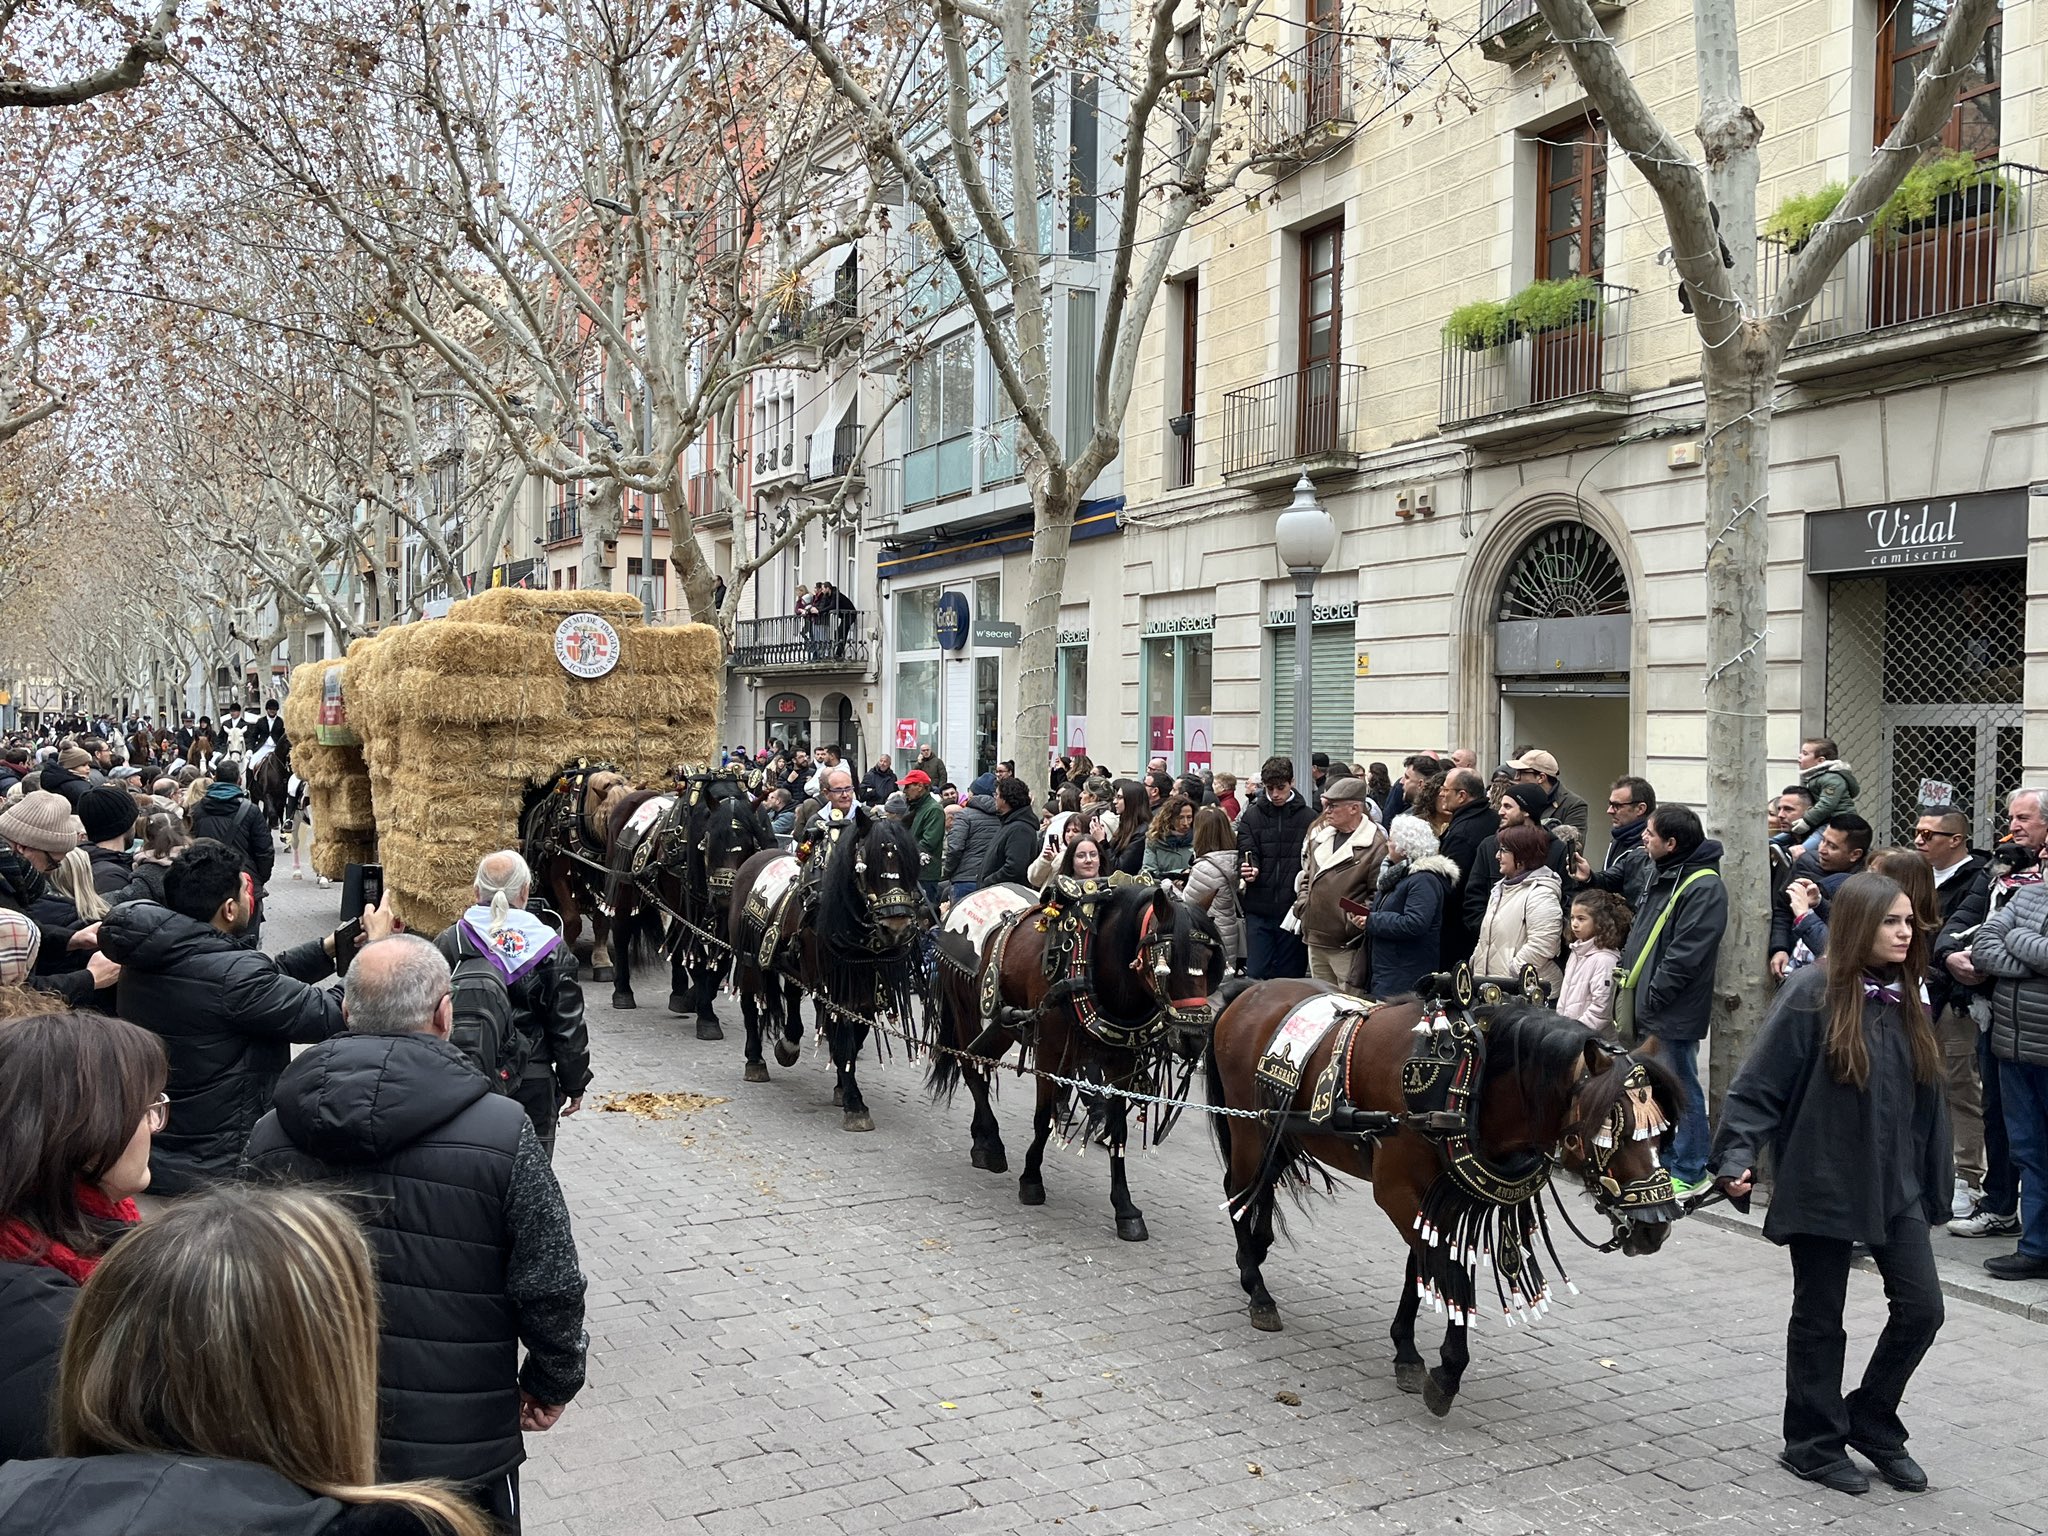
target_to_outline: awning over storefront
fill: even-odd
[[[952,539],[933,539],[912,547],[883,550],[878,561],[878,574],[885,580],[940,569],[970,560],[1021,553],[1029,548],[1032,524],[1029,514]],[[1120,534],[1123,496],[1082,503],[1077,513],[1072,536],[1074,542]]]

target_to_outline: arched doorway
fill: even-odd
[[[1612,780],[1630,771],[1630,677],[1634,620],[1628,571],[1606,537],[1582,519],[1566,518],[1545,522],[1526,535],[1506,563],[1495,588],[1492,625],[1494,672],[1500,696],[1500,741],[1504,760],[1527,748],[1540,748],[1558,759],[1561,779],[1596,808],[1590,819],[1587,856],[1597,862],[1607,844],[1607,819],[1598,809]]]
[[[764,703],[765,736],[769,745],[783,744],[793,747],[811,745],[811,706],[807,697],[801,693],[784,692],[770,695]]]
[[[870,766],[864,755],[864,745],[852,700],[844,693],[828,693],[821,701],[817,730],[818,745],[830,744],[838,747],[844,761],[857,766],[856,779]]]

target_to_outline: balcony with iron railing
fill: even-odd
[[[581,540],[582,535],[581,507],[583,502],[580,495],[569,495],[550,510],[546,518],[545,541],[549,546]]]
[[[871,647],[867,632],[867,614],[858,609],[839,609],[811,618],[788,616],[737,621],[731,660],[736,669],[753,674],[824,673],[860,672],[869,665]]]
[[[1344,35],[1333,30],[1312,30],[1308,42],[1253,74],[1249,80],[1251,113],[1250,158],[1254,168],[1270,175],[1284,176],[1303,164],[1356,124],[1351,87],[1345,68]]]
[[[1291,481],[1300,473],[1331,473],[1354,468],[1361,448],[1366,369],[1363,365],[1320,363],[1223,395],[1222,467],[1225,480],[1242,486]]]
[[[1446,437],[1481,446],[1538,434],[1595,425],[1628,415],[1628,318],[1633,289],[1595,282],[1593,296],[1581,302],[1573,316],[1562,323],[1531,330],[1510,322],[1504,334],[1493,341],[1465,343],[1447,336],[1441,341],[1439,426]]]
[[[858,459],[862,430],[860,423],[844,422],[833,429],[830,458],[822,461],[817,455],[814,446],[816,434],[806,435],[803,461],[807,468],[807,479],[813,484],[825,481],[837,481],[852,474],[857,482],[861,477]]]
[[[1534,0],[1482,0],[1482,19],[1474,37],[1483,55],[1494,62],[1515,63],[1529,57],[1549,42],[1551,33]],[[1607,20],[1625,8],[1621,0],[1594,0],[1592,8],[1597,19]]]
[[[1780,373],[1789,380],[1806,380],[1975,348],[2000,349],[2043,333],[2048,293],[2048,174],[2032,166],[2002,163],[1985,167],[1979,184],[1943,194],[1924,218],[1899,221],[1861,236],[1824,282],[1793,341]],[[1779,292],[1802,247],[1767,239],[1760,244],[1759,291],[1767,296]]]

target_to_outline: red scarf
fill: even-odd
[[[0,1260],[25,1262],[55,1269],[82,1285],[99,1262],[98,1256],[82,1255],[66,1245],[55,1242],[17,1218],[0,1219]],[[81,1182],[75,1194],[81,1211],[99,1221],[132,1225],[140,1222],[139,1212],[132,1199],[111,1202],[98,1188]]]

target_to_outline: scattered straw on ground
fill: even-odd
[[[661,1121],[696,1112],[728,1102],[728,1098],[685,1091],[666,1092],[637,1091],[609,1096],[599,1107],[606,1112],[629,1113],[640,1119]]]

